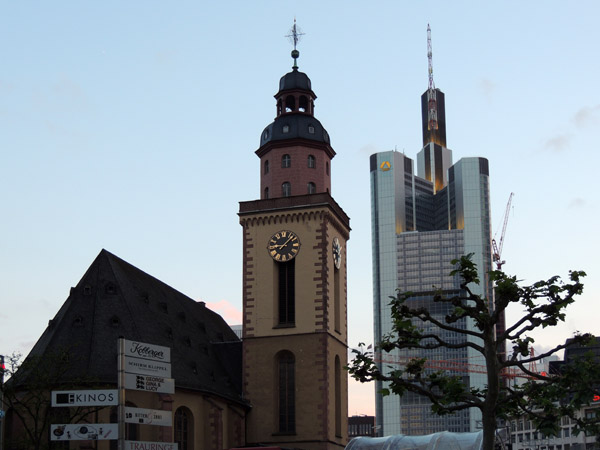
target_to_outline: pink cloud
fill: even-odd
[[[212,310],[221,315],[226,322],[231,325],[240,324],[242,323],[242,312],[238,308],[228,301],[223,299],[217,302],[206,302],[206,307]]]

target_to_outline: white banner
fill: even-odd
[[[51,440],[54,441],[91,440],[114,440],[118,439],[118,424],[114,423],[108,423],[104,424],[55,424],[51,425]]]
[[[125,440],[124,443],[124,449],[127,450],[178,450],[178,444],[174,443],[162,442],[155,442],[133,441],[129,441]]]
[[[171,376],[171,364],[157,361],[153,361],[129,356],[125,356],[125,372],[158,376],[170,378]]]
[[[52,391],[52,398],[51,405],[54,407],[69,406],[101,406],[118,405],[118,390],[93,390],[71,391]]]
[[[159,410],[139,408],[129,407],[125,407],[125,422],[129,423],[142,424],[165,426],[172,426],[172,412],[170,411]]]
[[[124,354],[127,356],[168,363],[170,361],[170,348],[162,346],[155,345],[124,339],[124,343],[125,349]]]
[[[175,390],[175,386],[174,379],[154,376],[125,373],[125,389],[129,389],[153,392],[174,394]]]

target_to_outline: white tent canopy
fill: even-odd
[[[441,432],[428,435],[418,436],[412,436],[396,435],[385,437],[374,438],[366,437],[358,437],[351,440],[344,450],[452,450],[478,450],[482,449],[483,431],[471,433],[461,433]]]

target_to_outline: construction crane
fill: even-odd
[[[505,212],[503,219],[503,224],[502,231],[500,237],[499,243],[496,242],[495,237],[492,239],[493,257],[493,262],[495,262],[497,266],[497,270],[502,270],[502,267],[505,262],[504,260],[501,260],[501,256],[503,247],[507,224],[509,216],[510,209],[514,193],[511,192],[508,200]]]

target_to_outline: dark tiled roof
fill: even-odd
[[[101,383],[117,383],[117,343],[119,337],[171,348],[172,374],[177,388],[213,393],[244,404],[241,394],[241,341],[219,315],[205,307],[203,302],[197,302],[107,251],[102,250],[60,309],[32,350],[30,355],[40,356],[68,349],[72,356],[67,376],[76,379],[83,376],[91,377]]]
[[[300,89],[310,91],[312,90],[311,81],[308,76],[304,73],[294,69],[293,71],[286,74],[280,79],[279,88],[279,92],[295,89]]]
[[[330,139],[327,132],[319,121],[313,116],[302,113],[287,113],[279,116],[262,131],[260,142],[261,147],[270,142],[295,139],[299,138],[322,143],[330,145]]]

